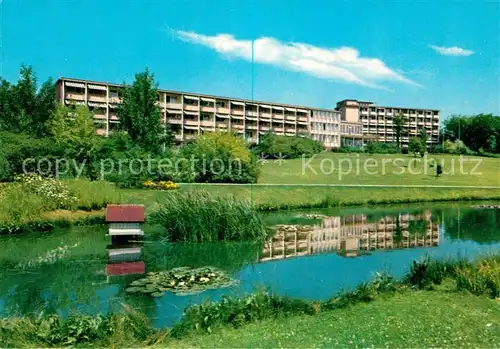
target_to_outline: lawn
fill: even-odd
[[[423,201],[485,199],[496,200],[500,199],[500,158],[464,157],[462,172],[460,165],[460,157],[452,155],[440,155],[433,157],[439,162],[443,161],[444,174],[438,178],[434,174],[435,168],[428,165],[434,162],[431,154],[427,160],[407,155],[383,155],[328,153],[324,152],[311,159],[271,160],[262,163],[262,172],[257,185],[193,184],[183,184],[180,190],[204,189],[215,195],[232,196],[251,201],[264,209],[315,206],[330,206],[359,205]],[[124,190],[128,202],[145,204],[149,207],[160,197],[169,193],[141,190]],[[352,171],[347,175],[347,161],[352,161]],[[345,168],[340,176],[339,163],[343,163]],[[332,164],[337,168],[330,174]],[[455,172],[450,174],[454,162]],[[360,187],[353,187],[348,185],[367,185]],[[427,161],[428,166],[424,168],[423,161]],[[365,162],[369,165],[365,172]],[[484,185],[488,188],[476,188]],[[422,163],[414,164],[419,159]],[[461,186],[471,186],[466,189]]]
[[[378,299],[374,302],[358,304],[349,308],[330,311],[314,316],[300,316],[266,320],[250,324],[239,329],[225,328],[216,331],[210,335],[194,335],[179,341],[168,342],[157,347],[188,348],[202,347],[207,348],[244,348],[275,348],[279,347],[302,348],[311,347],[320,348],[343,347],[443,347],[447,348],[496,347],[500,346],[500,302],[496,300],[442,290],[444,291],[410,291],[390,297]]]
[[[262,165],[262,172],[258,183],[265,184],[336,184],[391,185],[422,185],[485,186],[500,186],[500,159],[471,156],[460,157],[456,155],[432,154],[427,155],[423,158],[400,154],[361,154],[324,152],[308,159],[274,160],[265,161]],[[435,166],[431,166],[437,163],[442,164],[443,174],[439,179],[435,175]]]

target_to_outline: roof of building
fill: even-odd
[[[130,223],[140,223],[144,222],[144,205],[108,205],[106,209],[106,221],[109,223],[117,223],[121,222]]]
[[[238,102],[242,102],[250,104],[263,104],[273,106],[282,106],[291,108],[313,110],[320,110],[336,112],[338,111],[334,108],[328,109],[324,108],[320,108],[297,105],[291,104],[274,102],[253,100],[230,97],[222,96],[210,95],[192,92],[179,91],[173,90],[166,90],[161,88],[157,90],[160,92],[176,94],[192,95],[207,98],[213,98],[223,100],[229,100]],[[61,77],[57,80],[57,84],[62,81],[67,81],[83,83],[88,83],[98,85],[106,85],[120,88],[124,86],[123,84],[110,83],[106,82],[71,78]]]

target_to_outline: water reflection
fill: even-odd
[[[145,264],[142,258],[142,254],[143,240],[135,236],[111,236],[111,245],[107,245],[108,257],[108,263],[106,264],[105,271],[107,279],[107,282],[112,282],[114,277],[117,277],[129,275],[140,275],[145,273]]]
[[[462,255],[471,257],[492,251],[500,251],[500,210],[474,209],[468,203],[459,205],[412,206],[318,210],[311,212],[277,212],[265,218],[268,225],[286,225],[264,246],[250,242],[217,243],[161,243],[155,236],[155,227],[145,226],[145,241],[124,238],[112,239],[108,236],[106,227],[75,227],[65,230],[0,238],[0,317],[44,313],[68,314],[75,311],[91,314],[122,310],[122,305],[126,304],[145,313],[157,327],[169,326],[178,320],[186,306],[207,300],[219,300],[221,295],[240,294],[266,287],[280,294],[306,299],[326,299],[339,290],[349,288],[372,277],[375,271],[386,270],[398,278],[404,274],[413,260],[421,258],[428,253],[437,259]],[[206,291],[197,295],[180,296],[169,293],[160,298],[123,292],[128,285],[147,271],[162,271],[182,266],[193,267],[214,266],[227,272],[239,281],[239,287]],[[320,217],[306,217],[320,213]]]
[[[340,256],[353,257],[366,254],[370,251],[422,247],[431,247],[439,245],[439,225],[436,220],[433,221],[431,211],[427,210],[421,214],[400,213],[396,215],[386,215],[375,221],[370,222],[366,214],[357,214],[342,216],[327,216],[322,218],[321,223],[309,226],[287,225],[279,225],[275,235],[264,245],[260,259],[261,262],[272,260],[331,252],[337,252]]]

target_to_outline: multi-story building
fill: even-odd
[[[324,129],[324,135],[321,139],[327,147],[336,147],[340,143],[339,126],[340,114],[334,110],[329,110],[328,115],[318,114],[315,109],[306,107],[286,104],[255,101],[233,98],[165,90],[158,90],[158,103],[161,109],[162,123],[171,125],[174,131],[176,141],[181,142],[191,140],[203,132],[218,131],[232,131],[243,136],[249,142],[258,144],[260,136],[269,132],[273,132],[279,135],[298,136],[311,136],[311,124],[317,129]],[[98,133],[102,135],[108,135],[119,127],[119,120],[116,111],[117,106],[121,102],[120,95],[122,85],[76,79],[60,78],[58,82],[57,95],[58,100],[67,104],[85,104],[93,111],[98,127]],[[318,139],[319,134],[315,133],[314,138]]]
[[[314,108],[281,103],[265,102],[218,96],[165,90],[158,90],[158,102],[161,112],[161,123],[170,125],[174,133],[176,142],[190,141],[203,132],[224,131],[232,131],[240,135],[250,143],[258,143],[262,135],[271,132],[279,135],[296,136],[308,136],[323,143],[326,148],[337,148],[341,146],[362,146],[367,139],[385,142],[392,142],[395,136],[392,127],[392,119],[398,112],[406,116],[408,133],[402,137],[402,143],[407,144],[409,136],[416,135],[419,128],[425,127],[430,135],[428,143],[438,142],[439,124],[439,111],[435,110],[377,107],[372,103],[353,100],[345,100],[337,103],[337,109],[328,109]],[[107,136],[119,127],[120,120],[117,115],[117,107],[121,102],[121,85],[117,84],[67,78],[60,78],[57,83],[57,99],[64,104],[86,104],[94,114],[98,134]]]
[[[355,100],[344,100],[337,103],[337,108],[341,113],[342,122],[355,123],[362,126],[362,131],[365,141],[369,140],[381,142],[396,142],[396,133],[394,129],[393,120],[396,115],[402,115],[405,121],[404,129],[400,141],[402,146],[406,148],[410,137],[419,135],[420,129],[424,128],[428,136],[427,144],[430,145],[439,143],[439,110],[396,107],[388,107],[378,106],[372,102],[368,102]]]

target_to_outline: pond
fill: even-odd
[[[145,241],[131,241],[126,246],[111,243],[111,239],[106,235],[106,227],[79,227],[47,233],[0,238],[0,317],[45,313],[68,314],[72,312],[101,313],[121,310],[124,303],[145,313],[156,327],[168,327],[175,323],[188,305],[210,300],[219,300],[222,295],[243,295],[259,289],[267,289],[282,295],[313,300],[327,299],[342,289],[349,289],[361,282],[369,280],[377,271],[387,271],[397,277],[402,276],[413,260],[428,255],[435,257],[475,256],[500,250],[500,210],[475,208],[473,204],[425,204],[385,207],[276,212],[265,216],[267,224],[280,227],[272,238],[263,245],[249,243],[170,244],[154,238],[160,227],[145,226]],[[229,287],[209,290],[195,294],[182,295],[166,292],[159,297],[124,292],[133,281],[144,277],[145,273],[162,271],[181,266],[196,267],[212,266],[226,272],[238,282]]]

